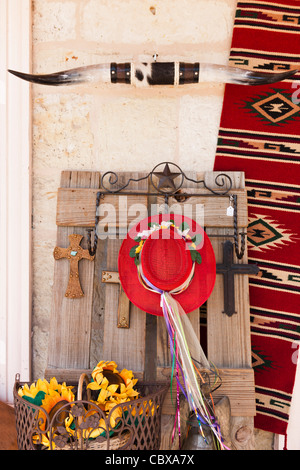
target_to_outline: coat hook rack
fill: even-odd
[[[237,195],[230,192],[232,188],[232,181],[229,175],[225,173],[218,174],[215,179],[215,185],[221,189],[218,190],[210,188],[205,182],[205,180],[196,180],[187,176],[178,165],[172,162],[162,162],[155,166],[147,175],[140,178],[129,178],[127,182],[122,185],[118,185],[119,178],[116,172],[110,171],[104,173],[101,179],[101,190],[97,193],[95,222],[93,248],[91,241],[91,229],[88,230],[88,243],[89,251],[91,256],[95,255],[97,247],[98,240],[96,231],[99,220],[98,211],[102,198],[107,194],[114,195],[120,195],[163,196],[166,205],[168,205],[170,197],[174,197],[179,203],[190,197],[231,197],[233,204],[233,214],[234,242],[235,252],[238,259],[242,259],[245,251],[245,243],[246,233],[238,234],[237,221]],[[132,184],[136,183],[148,179],[153,190],[152,192],[125,190]],[[187,189],[183,190],[182,187],[185,180],[196,184],[205,188],[207,192],[189,194]],[[239,237],[241,237],[241,241],[239,244]]]

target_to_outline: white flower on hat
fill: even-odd
[[[186,238],[186,236],[189,234],[187,233],[191,230],[189,228],[185,229],[184,231],[182,231],[179,229],[177,229],[178,233],[181,237]]]

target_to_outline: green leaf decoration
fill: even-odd
[[[42,402],[46,394],[44,391],[39,391],[34,398],[23,395],[23,397],[22,398],[31,403],[37,406],[42,406]]]
[[[192,260],[193,261],[198,262],[196,263],[201,264],[202,260],[202,258],[198,251],[194,249],[190,249],[191,256]]]
[[[189,224],[187,222],[183,222],[180,226],[179,228],[182,232],[183,231],[187,229],[189,229]]]
[[[134,242],[135,241],[139,243],[141,241],[141,237],[138,237],[138,236],[134,238]]]
[[[130,250],[129,255],[131,258],[135,258],[136,254],[136,249],[138,245],[134,245]]]
[[[203,238],[202,234],[196,234],[192,239],[192,240],[195,244],[196,245],[200,244],[201,243]]]
[[[138,255],[136,256],[134,261],[136,266],[138,266],[140,262],[139,256]]]
[[[147,224],[149,225],[148,226],[149,228],[154,227],[158,227],[159,225],[159,223],[155,222],[151,222]]]

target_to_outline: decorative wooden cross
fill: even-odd
[[[225,241],[223,248],[223,263],[216,266],[216,272],[224,275],[224,309],[223,313],[228,314],[226,315],[231,316],[236,313],[235,308],[234,274],[258,274],[259,270],[258,265],[240,264],[233,264],[233,244],[229,241]]]
[[[72,299],[76,298],[80,298],[84,296],[81,286],[79,276],[78,264],[81,259],[84,259],[92,261],[96,257],[90,255],[88,250],[83,249],[80,245],[83,236],[78,234],[69,235],[70,244],[68,248],[55,247],[53,255],[56,260],[59,260],[63,258],[67,258],[70,262],[70,269],[68,285],[65,296]]]
[[[117,328],[129,328],[130,324],[130,301],[124,291],[120,283],[119,274],[118,272],[106,271],[102,271],[102,283],[109,283],[120,284],[118,311]]]

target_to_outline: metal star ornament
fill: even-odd
[[[156,172],[152,173],[159,178],[159,182],[157,188],[160,189],[166,188],[166,189],[170,188],[176,190],[177,188],[174,182],[174,181],[177,177],[182,175],[181,173],[177,172],[171,172],[170,168],[168,163],[166,163],[163,171],[161,172]]]

